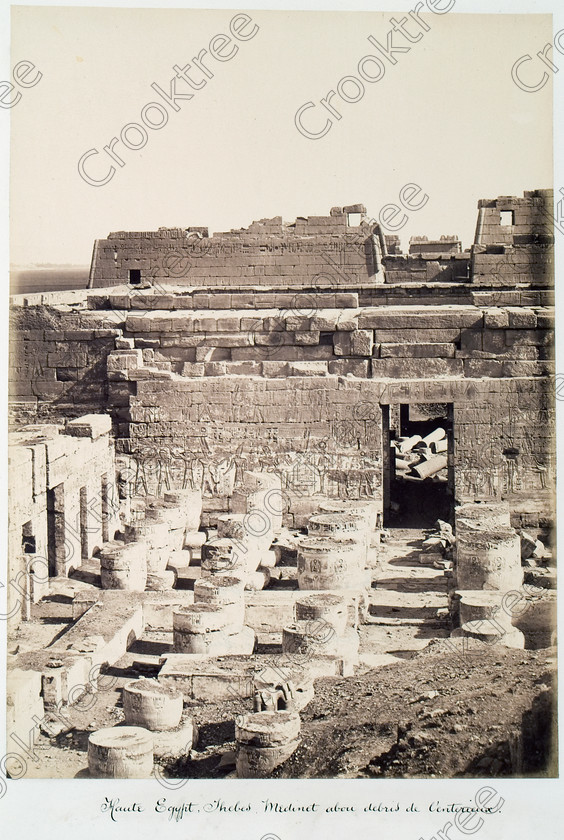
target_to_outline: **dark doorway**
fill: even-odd
[[[383,407],[384,523],[386,527],[427,529],[432,528],[437,519],[451,521],[453,502],[453,404],[429,404],[405,404]]]
[[[33,533],[33,526],[31,521],[24,524],[22,528],[22,549],[24,554],[36,554],[36,539]]]
[[[141,283],[141,269],[129,269],[129,283],[132,285],[137,285]]]

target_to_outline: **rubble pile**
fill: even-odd
[[[422,543],[422,552],[420,556],[420,563],[423,565],[431,565],[435,568],[439,569],[452,570],[454,562],[454,550],[456,539],[454,535],[450,524],[439,519],[435,524],[434,529],[426,532],[427,536]]]
[[[437,483],[447,483],[448,444],[446,432],[442,427],[438,427],[424,437],[417,434],[406,437],[401,437],[390,442],[394,459],[394,474],[397,479],[412,481],[421,481],[430,479]]]

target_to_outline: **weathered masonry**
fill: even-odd
[[[277,217],[254,222],[249,228],[208,236],[207,228],[165,229],[149,233],[113,233],[95,243],[89,290],[22,297],[13,300],[12,400],[15,420],[43,421],[95,412],[110,413],[119,457],[130,457],[138,492],[155,492],[165,487],[200,486],[206,498],[205,511],[226,511],[243,470],[266,469],[280,474],[289,499],[289,525],[312,510],[311,496],[378,499],[386,517],[394,496],[394,471],[390,461],[390,437],[421,432],[438,419],[448,438],[446,491],[452,501],[507,498],[515,519],[535,526],[551,510],[554,481],[554,402],[552,392],[553,281],[552,192],[532,191],[520,198],[508,197],[480,201],[474,245],[464,252],[453,235],[436,241],[412,239],[409,255],[400,253],[397,239],[368,224],[364,205],[332,208],[328,217],[299,218],[290,226]]]
[[[428,686],[437,661],[426,649],[437,642],[445,669],[470,649],[484,658],[464,665],[487,680],[494,672],[496,693],[468,680],[472,703],[484,691],[484,712],[471,723],[486,739],[456,740],[457,775],[487,772],[524,775],[549,767],[552,703],[546,675],[555,638],[553,260],[549,190],[480,201],[475,241],[466,252],[456,236],[411,238],[408,253],[368,219],[363,204],[332,208],[329,216],[254,222],[249,228],[209,236],[206,227],[113,234],[95,243],[89,289],[14,297],[12,309],[8,602],[8,774],[48,778],[56,764],[39,760],[39,745],[68,777],[149,778],[158,766],[171,777],[305,775],[437,775],[435,765],[402,771],[394,756],[418,740],[400,736],[398,711],[424,720],[422,703],[436,696],[435,723],[459,713],[462,693],[430,691],[414,700],[413,683]],[[330,716],[316,713],[336,680],[352,677],[368,724],[365,744],[355,747],[364,723],[343,706]],[[197,750],[198,727],[231,719],[233,734]],[[407,685],[392,711],[374,708],[378,685],[399,685],[408,671]],[[316,770],[339,721],[346,761]],[[503,741],[490,757],[492,728]],[[535,761],[527,763],[525,743],[534,742]],[[375,727],[390,734],[389,743],[372,737]],[[490,726],[490,705],[504,725]],[[435,737],[455,734],[448,721]],[[517,679],[521,690],[510,696],[505,689]],[[433,762],[440,751],[426,746]]]
[[[8,615],[11,620],[19,614],[18,605],[28,606],[49,593],[49,577],[69,575],[112,537],[119,523],[115,470],[114,446],[110,436],[111,424],[109,417],[90,415],[59,425],[53,424],[29,425],[9,435],[9,519],[8,542],[9,559]]]

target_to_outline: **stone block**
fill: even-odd
[[[333,340],[334,354],[338,356],[347,356],[351,355],[351,332],[336,331],[333,336]]]
[[[262,366],[260,361],[229,361],[224,363],[227,375],[246,376],[260,376],[262,372]]]
[[[289,375],[289,365],[287,362],[279,361],[262,361],[262,375],[266,377],[283,377]]]
[[[64,430],[64,434],[78,437],[87,437],[93,440],[111,432],[111,417],[108,415],[94,414],[90,414],[67,422]]]
[[[133,369],[143,366],[142,349],[135,349],[124,351],[114,351],[109,354],[107,358],[107,367],[108,371],[117,371]]]
[[[351,376],[361,378],[368,378],[369,374],[369,364],[368,360],[354,359],[341,359],[328,362],[328,371],[330,375],[347,376]]]
[[[226,361],[213,361],[211,362],[204,362],[204,376],[222,376],[226,374]]]
[[[507,310],[499,308],[494,308],[484,311],[484,326],[488,329],[501,329],[509,327],[509,314]]]
[[[374,341],[374,332],[371,330],[355,330],[350,333],[351,339],[351,354],[358,356],[372,356]]]
[[[311,318],[311,329],[327,332],[334,332],[337,328],[337,324],[340,314],[337,310],[320,310]]]
[[[401,344],[396,343],[392,344],[380,344],[380,358],[454,358],[455,354],[455,345],[444,343],[431,343]]]
[[[534,311],[522,308],[508,308],[509,324],[509,329],[535,329],[537,326],[537,317]]]
[[[372,359],[371,365],[373,378],[384,378],[399,379],[414,378],[431,379],[436,377],[453,376],[461,376],[463,371],[463,361],[458,359],[440,359],[436,358],[426,359],[387,359]]]
[[[482,331],[473,329],[462,329],[460,336],[460,349],[464,351],[473,350],[482,350]]]
[[[188,362],[184,364],[182,370],[182,376],[191,378],[204,376],[205,370],[203,362],[199,362],[193,363]]]
[[[288,374],[291,376],[325,376],[327,373],[328,363],[323,361],[297,361],[288,363]],[[329,361],[329,365],[334,364]]]
[[[299,331],[294,334],[294,340],[297,345],[306,345],[306,346],[319,344],[320,336],[320,332],[311,330],[309,331],[305,331],[299,332]]]
[[[503,363],[498,360],[479,360],[463,359],[464,369],[464,375],[468,377],[491,377],[498,378],[504,376],[503,367]]]

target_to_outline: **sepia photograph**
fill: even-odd
[[[425,787],[428,830],[413,823],[407,836],[459,840],[468,833],[501,838],[502,781],[558,779],[556,540],[556,407],[564,392],[555,360],[555,250],[564,235],[564,189],[554,177],[553,83],[564,62],[564,30],[545,7],[495,13],[463,0],[424,0],[376,10],[11,6],[11,53],[3,68],[0,105],[10,126],[9,295],[6,299],[7,557],[2,573],[6,658],[6,747],[0,765],[0,799],[38,779],[89,791],[97,821],[135,831],[142,818],[197,825],[193,820],[284,815],[300,829],[255,834],[265,840],[305,838],[320,811],[342,821],[419,810],[414,798],[387,797],[389,780],[470,780],[462,797]],[[291,780],[365,780],[357,787],[314,788],[298,799],[283,794]],[[132,794],[145,779],[150,785],[146,802]]]

